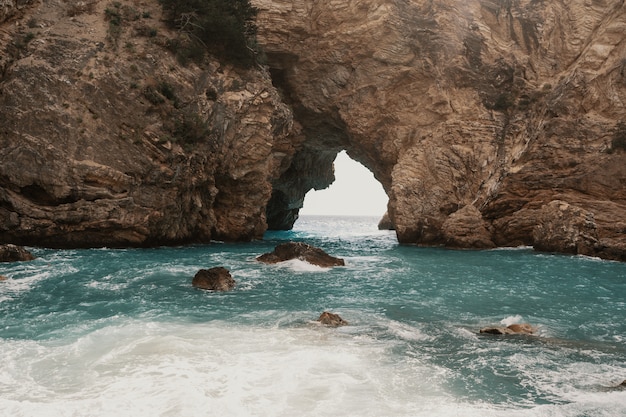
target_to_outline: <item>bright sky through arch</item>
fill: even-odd
[[[316,191],[312,190],[307,193],[304,202],[304,207],[298,212],[302,215],[343,215],[366,216],[383,216],[387,209],[388,198],[381,185],[367,168],[350,158],[344,150],[338,154],[335,160],[335,181],[330,187],[324,190]]]

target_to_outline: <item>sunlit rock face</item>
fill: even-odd
[[[370,168],[390,197],[389,214],[401,243],[481,247],[537,244],[537,249],[560,250],[556,241],[567,236],[566,251],[626,260],[626,151],[619,146],[619,137],[626,135],[626,127],[618,122],[626,120],[626,6],[619,0],[530,1],[470,0],[407,1],[385,0],[333,1],[294,0],[254,0],[261,11],[259,19],[260,37],[277,87],[293,110],[302,136],[297,165],[273,183],[276,197],[272,213],[290,212],[301,206],[306,186],[322,186],[331,178],[329,164],[315,162],[320,150],[346,149],[350,156]],[[565,234],[557,224],[573,226]],[[594,224],[580,225],[583,217]],[[578,216],[570,221],[561,217]]]

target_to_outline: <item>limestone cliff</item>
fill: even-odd
[[[171,40],[180,35],[163,24],[159,1],[58,1],[2,2],[0,81],[0,242],[58,247],[95,246],[141,246],[260,238],[266,229],[265,208],[272,191],[271,180],[279,176],[295,151],[289,136],[293,123],[291,111],[282,102],[264,69],[241,70],[212,59],[200,66],[190,63],[181,66],[171,49]]]
[[[262,11],[259,21],[260,35],[276,82],[307,137],[293,164],[324,184],[329,171],[315,173],[325,165],[313,161],[325,156],[315,151],[320,144],[327,150],[346,149],[349,155],[371,169],[390,197],[389,214],[400,242],[458,247],[533,245],[539,249],[584,254],[626,260],[626,124],[626,67],[626,9],[623,0],[542,1],[538,0],[355,0],[351,1],[255,0]],[[287,209],[300,206],[302,191],[288,174],[275,182]]]
[[[401,243],[481,248],[532,244],[536,249],[585,254],[626,261],[626,8],[623,0],[327,0],[252,0],[259,9],[259,40],[267,57],[268,68],[238,69],[211,59],[203,65],[178,63],[169,42],[178,35],[162,23],[159,1],[14,1],[0,2],[0,242],[52,246],[149,245],[259,238],[266,228],[291,228],[309,188],[322,189],[334,180],[332,161],[341,149],[370,169],[389,195],[389,216]]]

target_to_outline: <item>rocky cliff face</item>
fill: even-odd
[[[335,2],[255,0],[262,11],[259,22],[261,37],[276,82],[301,125],[306,139],[295,160],[310,176],[326,182],[328,171],[316,173],[325,165],[311,162],[320,156],[316,149],[346,149],[349,155],[370,168],[390,196],[389,213],[400,242],[457,247],[479,247],[530,245],[543,249],[626,260],[626,157],[624,147],[626,105],[626,9],[623,1],[607,0],[542,1],[532,0],[448,0],[430,1],[368,0]],[[285,208],[302,204],[291,177],[285,175],[275,182],[275,189],[285,189]]]
[[[389,215],[401,243],[480,248],[515,245],[626,260],[626,7],[623,0],[358,0],[320,2],[311,0],[253,0],[259,10],[259,40],[266,52],[269,69],[239,70],[213,60],[202,66],[179,64],[171,52],[171,40],[178,35],[162,25],[158,1],[0,1],[2,59],[0,63],[0,241],[47,246],[154,245],[221,239],[244,240],[260,237],[265,228],[291,228],[308,189],[322,189],[333,181],[332,160],[341,149],[370,169],[389,195]]]
[[[3,49],[0,69],[0,241],[54,247],[97,246],[140,246],[208,241],[212,239],[245,240],[261,237],[266,228],[265,207],[272,193],[271,179],[278,177],[295,151],[289,136],[293,123],[291,112],[282,102],[265,70],[240,70],[213,60],[200,67],[192,63],[180,65],[171,49],[171,40],[181,35],[164,26],[158,1],[60,1],[4,2],[0,40]]]

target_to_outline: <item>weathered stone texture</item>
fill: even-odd
[[[0,41],[4,48],[0,60],[0,241],[49,246],[149,245],[260,238],[265,228],[288,229],[294,224],[308,190],[326,188],[334,179],[332,160],[341,149],[370,169],[389,195],[388,215],[401,243],[463,247],[534,245],[540,248],[626,260],[626,151],[615,144],[626,119],[626,4],[622,1],[373,0],[325,1],[303,0],[252,0],[259,9],[259,40],[267,57],[268,69],[239,70],[212,60],[201,67],[180,65],[166,45],[177,34],[163,25],[158,1],[120,2],[120,7],[134,7],[149,12],[149,20],[124,20],[118,33],[111,33],[105,10],[112,2],[91,0],[88,7],[76,9],[75,2],[33,2],[15,14],[20,1],[2,3]],[[554,211],[555,200],[571,208]],[[156,36],[145,36],[146,28],[156,28]],[[587,228],[581,218],[592,219],[593,228]]]
[[[626,260],[624,224],[626,217],[626,152],[611,145],[619,122],[626,119],[626,7],[621,0],[551,2],[474,0],[405,1],[381,0],[330,2],[283,0],[254,0],[260,8],[260,37],[272,68],[306,136],[299,160],[312,159],[311,149],[324,137],[326,148],[340,148],[371,169],[390,197],[389,216],[401,243],[476,247],[530,245],[566,239],[568,251]],[[543,207],[558,199],[593,217],[595,226],[593,237],[583,228],[569,228],[574,235],[566,236],[547,226]],[[300,198],[286,199],[284,206],[300,207]],[[275,187],[288,188],[280,179],[274,181]],[[564,216],[577,216],[578,211],[565,210]],[[301,195],[290,189],[284,195]]]
[[[283,104],[266,71],[259,69],[243,70],[211,60],[201,65],[179,65],[167,42],[179,35],[163,24],[159,2],[93,1],[83,2],[43,2],[36,2],[16,22],[12,21],[0,31],[4,68],[0,75],[0,241],[55,247],[112,246],[145,246],[191,242],[207,242],[212,239],[247,240],[261,237],[266,228],[265,207],[272,193],[271,180],[279,176],[295,151],[289,136],[293,121],[291,111]],[[112,7],[123,17],[116,27],[106,19]]]

